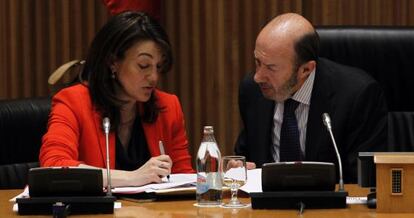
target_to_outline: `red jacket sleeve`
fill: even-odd
[[[174,95],[174,104],[176,118],[177,118],[173,124],[172,133],[172,147],[170,153],[169,151],[170,156],[173,161],[172,173],[193,173],[194,171],[191,164],[191,157],[188,150],[188,145],[189,145],[186,133],[184,117],[180,103],[177,97]]]
[[[77,103],[73,98],[69,97],[63,92],[56,95],[52,100],[52,108],[49,116],[48,129],[47,133],[43,137],[39,157],[40,165],[45,167],[54,166],[76,166],[80,164],[78,160],[79,155],[78,148],[78,140],[80,133],[78,119],[72,108],[76,108]]]

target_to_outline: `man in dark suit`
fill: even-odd
[[[239,106],[244,128],[241,132],[235,146],[235,153],[246,156],[247,160],[253,162],[259,167],[268,162],[291,161],[298,160],[332,162],[338,167],[335,151],[328,132],[323,124],[322,113],[328,113],[331,117],[334,134],[342,160],[345,182],[352,183],[357,182],[357,159],[359,151],[384,151],[387,138],[387,110],[384,94],[377,82],[364,72],[358,69],[338,64],[323,58],[318,58],[319,38],[312,25],[303,17],[297,14],[289,13],[276,17],[265,26],[257,37],[254,54],[256,65],[256,72],[241,82],[239,92]],[[294,101],[293,114],[289,119],[288,111]]]

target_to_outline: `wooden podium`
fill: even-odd
[[[414,152],[392,152],[388,153],[374,153],[374,161],[376,165],[376,176],[377,208],[377,212],[392,213],[414,213],[413,200],[414,202],[414,186],[412,185],[414,182]]]

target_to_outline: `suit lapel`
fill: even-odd
[[[252,147],[253,151],[251,152],[257,154],[257,159],[260,164],[259,165],[273,160],[271,152],[272,141],[271,138],[271,134],[273,130],[273,118],[274,112],[275,102],[267,99],[261,96],[258,102],[257,108],[258,106],[257,122],[258,126],[252,131],[256,131],[257,139],[257,146]]]
[[[329,77],[333,74],[328,69],[324,64],[322,59],[318,64],[313,88],[311,97],[310,106],[307,125],[306,142],[306,160],[317,160],[319,148],[320,144],[326,144],[325,140],[329,139],[328,133],[323,123],[322,118],[322,114],[326,112],[327,113],[331,114],[332,98],[333,94]]]

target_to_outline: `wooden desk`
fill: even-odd
[[[122,209],[116,209],[114,214],[106,215],[78,215],[69,217],[118,217],[122,218],[141,217],[161,217],[165,218],[188,217],[211,217],[215,218],[228,217],[247,217],[251,218],[258,217],[276,217],[280,218],[289,217],[299,217],[297,210],[254,210],[250,208],[242,209],[205,208],[198,208],[193,206],[194,200],[173,201],[153,202],[148,202],[140,203],[122,200]],[[414,217],[414,214],[382,214],[376,213],[375,209],[369,209],[364,205],[348,205],[347,209],[305,209],[304,214],[300,217],[307,218],[322,218],[326,217],[339,218],[397,218]],[[8,200],[21,192],[21,190],[0,190],[0,217],[29,217],[33,218],[42,217],[51,217],[49,216],[20,216],[16,213],[12,211],[12,204]],[[356,185],[346,185],[345,187],[351,196],[366,196],[369,190],[360,188]],[[250,198],[241,198],[245,202],[250,202]]]

